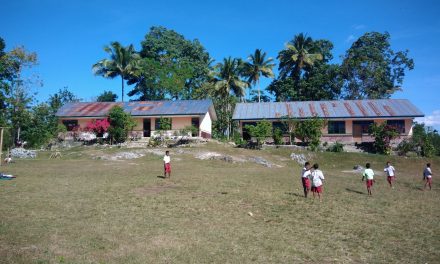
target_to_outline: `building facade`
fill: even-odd
[[[374,140],[369,134],[369,128],[371,124],[384,122],[397,128],[401,135],[398,140],[402,140],[412,135],[412,129],[414,118],[425,116],[422,112],[409,101],[405,99],[379,99],[377,100],[355,100],[321,101],[283,102],[253,103],[241,103],[237,104],[233,115],[233,120],[238,121],[240,131],[244,139],[250,138],[245,128],[247,124],[253,125],[262,120],[266,120],[272,122],[273,127],[279,127],[282,131],[286,132],[285,120],[292,119],[300,121],[315,117],[326,119],[326,126],[323,128],[321,141],[328,142],[336,142],[355,143],[370,142]]]
[[[212,122],[216,120],[216,114],[212,100],[179,100],[177,101],[144,101],[122,102],[79,102],[69,103],[60,108],[57,112],[57,116],[60,124],[64,124],[68,131],[81,131],[85,129],[87,124],[96,120],[105,119],[112,108],[116,106],[122,107],[126,113],[130,113],[132,117],[135,121],[136,125],[130,133],[130,136],[138,138],[153,136],[161,128],[160,124],[160,120],[165,118],[171,121],[171,129],[165,132],[171,135],[187,127],[194,126],[198,131],[192,136],[197,136],[205,138],[211,138],[212,130]]]

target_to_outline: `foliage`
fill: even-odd
[[[261,75],[268,78],[273,78],[274,74],[272,69],[275,65],[273,62],[273,58],[266,58],[266,52],[263,53],[261,49],[256,49],[254,54],[249,55],[248,60],[250,61],[243,63],[243,76],[247,77],[249,83],[255,86],[257,85],[258,97],[258,102],[261,102],[260,87],[259,88],[260,80]]]
[[[110,128],[110,123],[107,117],[106,119],[101,119],[93,120],[87,123],[85,129],[87,131],[93,132],[94,133],[99,136],[102,136],[106,131],[107,133],[109,126]]]
[[[234,131],[233,136],[233,140],[235,144],[237,147],[241,147],[245,146],[246,142],[243,139],[239,131]]]
[[[277,145],[282,145],[283,143],[283,134],[280,128],[275,128],[273,131],[272,138],[273,136],[274,144]]]
[[[195,135],[197,136],[199,131],[198,128],[193,125],[189,125],[191,126],[186,126],[182,129],[180,130],[180,134],[183,136],[189,135],[193,136]]]
[[[281,120],[282,123],[289,135],[289,141],[291,145],[294,143],[295,135],[295,128],[298,122],[299,122],[298,119],[294,118],[291,117],[287,115],[282,117]]]
[[[302,142],[309,144],[312,151],[316,151],[318,148],[320,144],[320,139],[322,135],[322,129],[325,125],[325,121],[315,116],[315,117],[301,121],[296,124],[295,132],[295,136],[299,138]]]
[[[373,123],[370,128],[370,133],[375,139],[374,143],[373,145],[376,152],[381,154],[390,155],[391,153],[391,141],[399,137],[399,133],[397,129],[394,127],[389,125],[385,122],[384,122],[380,124]]]
[[[42,103],[32,108],[32,111],[29,112],[28,118],[28,122],[23,124],[22,137],[27,143],[28,147],[38,147],[43,145],[47,143],[55,136],[58,131],[58,125],[57,120],[52,114],[51,109],[48,104]]]
[[[109,59],[103,59],[93,65],[92,68],[95,75],[100,75],[106,78],[114,78],[120,76],[121,78],[122,94],[121,92],[122,101],[124,101],[124,80],[128,78],[134,71],[135,61],[139,59],[139,56],[134,49],[134,45],[130,45],[126,47],[122,46],[119,42],[115,41],[110,43],[110,45],[105,47],[104,50],[110,57]]]
[[[110,111],[108,117],[109,122],[111,126],[108,128],[109,136],[112,142],[116,143],[120,143],[125,142],[128,132],[133,129],[136,124],[134,120],[132,119],[131,115],[125,112],[122,107],[118,106],[114,106]]]
[[[209,54],[198,40],[188,40],[182,35],[172,30],[160,26],[158,27],[152,27],[141,43],[142,47],[140,53],[141,60],[137,61],[136,69],[129,82],[131,84],[135,84],[134,89],[128,94],[131,96],[138,95],[137,100],[180,99],[193,99],[194,94],[200,89],[203,83],[207,80],[209,72],[209,67],[211,60]]]
[[[64,87],[63,89],[59,89],[59,91],[58,92],[54,94],[49,96],[48,103],[54,113],[56,113],[58,109],[64,105],[65,104],[71,102],[77,102],[81,101],[81,99],[77,97],[74,93],[68,90],[68,87]]]
[[[266,138],[271,136],[272,134],[272,125],[269,121],[265,120],[261,121],[260,121],[255,125],[246,125],[245,127],[248,131],[251,136],[251,137],[256,139],[258,148],[261,148],[262,145],[266,139]]]
[[[383,33],[375,32],[368,32],[355,41],[345,54],[341,67],[341,71],[345,82],[343,96],[347,99],[359,99],[368,98],[373,99],[388,98],[396,91],[401,90],[406,70],[412,70],[414,67],[414,60],[408,57],[408,50],[402,51],[394,51],[390,46],[390,34],[387,32]]]
[[[159,122],[159,129],[162,130],[171,130],[172,127],[171,120],[170,118],[159,117],[161,118],[155,122]]]
[[[103,93],[98,96],[96,101],[99,102],[116,102],[117,98],[118,98],[117,94],[116,94],[111,91],[104,91]]]
[[[213,122],[213,137],[217,139],[223,139],[223,138],[227,139],[237,124],[232,123],[232,114],[233,114],[232,110],[237,102],[237,98],[231,95],[225,97],[219,96],[214,98],[213,102],[216,110],[217,120]]]
[[[279,68],[280,72],[280,76],[276,79],[267,87],[267,91],[274,95],[276,101],[296,101],[332,99],[339,99],[343,82],[340,72],[340,67],[336,64],[328,64],[333,57],[332,53],[333,45],[329,40],[314,40],[310,37],[299,34],[287,45],[286,49],[280,51],[278,57],[280,60]]]
[[[415,123],[413,127],[413,134],[411,138],[403,141],[398,145],[397,149],[400,155],[405,155],[409,152],[414,151],[418,155],[426,157],[431,157],[434,155],[440,155],[440,136],[438,133],[438,131],[419,123]]]
[[[332,152],[338,152],[336,153],[344,152],[344,146],[343,144],[339,142],[335,142],[334,144],[327,148],[327,151]]]

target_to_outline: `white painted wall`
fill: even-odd
[[[212,121],[209,112],[208,112],[203,116],[202,120],[200,124],[200,131],[203,132],[207,133],[211,135],[212,133]]]

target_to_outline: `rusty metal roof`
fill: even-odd
[[[379,99],[375,100],[351,100],[329,101],[307,101],[285,102],[248,103],[237,103],[233,116],[233,120],[249,120],[276,119],[287,116],[294,118],[310,118],[314,116],[333,119],[342,118],[385,118],[408,117],[424,117],[423,113],[408,100],[404,99]]]
[[[203,115],[209,112],[213,120],[215,120],[216,116],[213,103],[209,98],[205,100],[191,100],[163,101],[144,101],[122,102],[75,102],[69,103],[63,106],[57,111],[56,116],[61,117],[102,117],[107,116],[111,108],[117,105],[123,107],[124,110],[134,116],[163,116],[186,115]]]

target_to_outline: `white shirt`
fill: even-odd
[[[308,170],[304,167],[302,170],[301,174],[302,176],[302,178],[308,178],[311,174],[310,170]]]
[[[424,171],[424,177],[429,178],[433,177],[432,176],[432,172],[430,168],[428,167],[426,167]]]
[[[322,180],[324,180],[325,179],[323,174],[321,170],[317,169],[311,173],[312,177],[312,184],[314,187],[318,187],[322,185]]]
[[[366,177],[367,180],[373,180],[374,178],[374,171],[372,169],[368,168],[364,170],[363,176]]]
[[[384,168],[384,171],[387,172],[388,177],[389,176],[393,176],[395,175],[394,172],[395,170],[393,166],[392,165],[388,165],[390,166]]]
[[[165,155],[163,159],[164,163],[167,164],[165,163],[170,163],[170,156]]]

